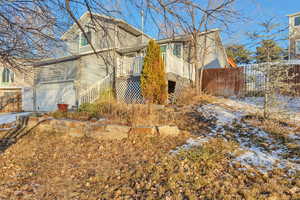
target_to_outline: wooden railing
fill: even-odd
[[[121,60],[118,66],[117,71],[117,77],[126,76],[138,76],[141,74],[143,65],[143,57],[135,57],[133,58],[126,58]]]
[[[184,78],[191,80],[195,80],[195,71],[191,63],[189,63],[180,58],[179,58],[168,52],[163,55],[164,60],[166,69],[166,73],[172,73]],[[117,70],[117,77],[126,76],[138,76],[141,74],[143,65],[143,57],[136,57],[134,58],[128,58],[122,59],[119,63]]]
[[[100,97],[101,93],[105,92],[105,90],[109,89],[111,85],[112,79],[113,78],[112,74],[110,74],[108,75],[98,82],[86,89],[79,93],[79,105],[81,105],[85,103],[92,103]]]

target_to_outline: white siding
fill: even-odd
[[[69,108],[76,105],[75,90],[73,82],[64,82],[60,83],[44,84],[37,85],[36,92],[36,107],[38,111],[53,111],[57,110],[57,104],[60,103],[64,103],[69,104]]]
[[[33,111],[34,109],[33,101],[34,99],[33,92],[33,88],[31,87],[24,87],[22,90],[22,110],[25,111]]]

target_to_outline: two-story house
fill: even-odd
[[[66,103],[70,106],[78,106],[83,103],[87,103],[92,102],[98,98],[100,93],[105,89],[112,88],[116,94],[117,98],[126,102],[142,102],[139,80],[148,41],[152,38],[136,28],[122,20],[97,14],[91,14],[87,12],[78,20],[84,29],[85,35],[75,23],[62,37],[66,44],[67,48],[67,53],[59,58],[51,58],[34,64],[35,80],[35,100],[34,102],[36,110],[45,111],[55,110],[58,103]],[[194,67],[192,67],[191,36],[187,35],[180,35],[175,37],[157,40],[161,47],[162,55],[164,59],[169,87],[169,91],[175,92],[181,87],[181,83],[186,83],[194,80],[195,76]],[[204,62],[205,68],[212,68],[225,67],[227,64],[227,58],[220,37],[218,30],[211,30],[200,34],[199,44],[203,42],[206,35],[206,52]],[[88,41],[93,45],[91,46]]]
[[[8,67],[9,65],[4,63],[0,63],[0,112],[14,112],[24,110],[29,111],[33,111],[33,92],[32,88],[33,84],[33,75],[29,66],[26,72]]]
[[[289,59],[291,60],[295,60],[300,59],[300,12],[299,12],[297,13],[296,13],[288,15],[289,19]]]

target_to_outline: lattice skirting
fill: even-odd
[[[118,78],[116,82],[116,95],[118,100],[127,103],[144,103],[145,101],[142,95],[140,84],[140,77],[129,77],[127,78]],[[185,88],[189,85],[187,80],[183,79],[177,79],[176,81],[176,85],[174,93],[170,94],[169,93],[168,103],[172,103],[176,102],[176,98],[181,95],[182,92],[184,88]]]
[[[175,89],[174,93],[172,93],[168,95],[168,103],[171,104],[176,103],[177,98],[181,95],[184,89],[190,86],[189,82],[185,80],[177,80],[176,83]]]
[[[144,100],[141,93],[140,80],[140,78],[138,77],[131,77],[127,78],[118,78],[116,82],[116,95],[118,100],[127,103],[144,103]]]

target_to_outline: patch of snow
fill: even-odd
[[[273,111],[280,111],[284,110],[287,115],[289,115],[289,118],[296,121],[296,122],[300,122],[300,97],[279,96],[276,100],[278,105],[274,105]],[[238,109],[243,109],[246,111],[251,113],[260,112],[263,107],[264,101],[264,97],[249,97],[241,98],[237,99],[236,97],[233,97],[229,99],[225,99],[222,103],[226,104],[226,105],[234,107]]]
[[[300,140],[300,133],[293,133],[292,135],[292,133],[288,135],[290,139],[296,140]]]
[[[16,121],[17,117],[22,116],[26,116],[30,114],[30,112],[24,112],[20,113],[16,113],[4,114],[0,114],[0,125],[14,122]]]
[[[183,145],[179,147],[178,147],[174,150],[171,151],[171,153],[175,153],[175,154],[182,150],[186,150],[196,146],[199,146],[206,142],[210,139],[202,137],[197,137],[199,138],[190,138],[185,142],[187,143]]]
[[[212,116],[216,118],[217,125],[222,125],[231,124],[235,121],[233,120],[240,119],[241,117],[241,113],[234,113],[227,110],[222,107],[214,105],[215,104],[208,104],[201,107],[199,107],[197,111],[202,113],[205,117],[210,118]]]
[[[245,153],[237,157],[235,160],[239,161],[242,164],[246,166],[249,166],[249,164],[252,166],[258,167],[262,167],[267,170],[271,170],[273,165],[279,160],[273,156],[269,154],[264,153],[258,150],[256,151],[248,151]]]
[[[283,155],[288,152],[288,148],[283,144],[278,141],[268,133],[256,127],[254,127],[242,122],[241,119],[245,112],[237,111],[233,111],[214,104],[200,106],[197,110],[207,121],[212,122],[209,126],[210,132],[211,133],[203,135],[196,139],[189,139],[186,144],[179,148],[187,149],[196,146],[200,145],[212,138],[220,137],[226,140],[235,140],[239,145],[240,150],[245,152],[237,157],[234,161],[239,161],[245,166],[251,166],[259,169],[264,172],[273,168],[274,167],[279,167],[283,168],[288,167],[292,170],[300,170],[300,164],[296,162],[298,158],[287,158]],[[300,137],[293,135],[293,139],[298,140]],[[238,127],[235,126],[236,123]]]

